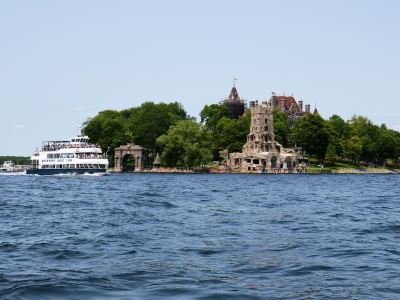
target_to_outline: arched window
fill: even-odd
[[[268,126],[265,126],[264,131],[268,132]]]
[[[271,168],[276,168],[277,166],[277,158],[276,157],[272,157],[271,160]]]

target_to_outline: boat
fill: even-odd
[[[82,136],[81,131],[81,127],[79,127],[77,137],[70,138],[70,141],[44,141],[40,150],[37,149],[31,157],[31,167],[25,171],[27,175],[46,175],[69,174],[86,174],[105,173],[109,165],[108,154],[108,149],[104,154],[99,144],[90,144],[88,136]]]
[[[13,161],[4,161],[3,166],[2,165],[1,170],[6,171],[14,171],[15,168],[13,163],[11,162]]]

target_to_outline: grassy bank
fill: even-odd
[[[352,169],[355,170],[364,170],[364,169],[359,167],[358,164],[350,164],[349,166],[349,161],[347,160],[337,160],[334,165],[328,165],[324,164],[324,168],[322,169],[328,170],[332,170],[332,173],[337,173],[339,169],[340,171],[341,169],[348,170]],[[313,173],[317,173],[319,169],[317,166],[319,163],[317,159],[315,158],[311,158],[310,165],[312,166],[308,167],[307,168],[308,173],[309,172],[313,171]],[[380,165],[375,169],[380,169],[395,170],[400,172],[400,169],[388,166],[384,168]],[[369,169],[369,168],[368,164],[364,165],[366,167],[365,169]]]

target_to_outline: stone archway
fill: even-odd
[[[126,155],[122,157],[122,168],[124,172],[127,171],[134,171],[136,168],[136,160],[134,156],[130,154],[124,154]],[[133,160],[133,167],[132,164],[132,158]]]
[[[148,161],[148,150],[145,148],[140,146],[133,143],[129,143],[126,145],[122,145],[115,149],[115,171],[123,172],[128,170],[127,165],[127,159],[131,154],[135,159],[135,172],[139,172],[145,170],[147,166]]]
[[[287,166],[288,171],[292,171],[293,167],[292,165],[292,161],[290,157],[287,157],[285,160],[286,168]]]
[[[277,168],[277,159],[274,155],[271,159],[271,169],[273,169]]]

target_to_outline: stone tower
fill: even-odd
[[[258,105],[258,100],[256,101],[251,101],[250,103],[251,119],[250,132],[247,137],[247,141],[243,148],[243,155],[250,155],[258,153],[273,151],[275,150],[275,146],[273,120],[273,107],[269,105]]]

